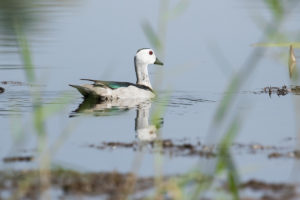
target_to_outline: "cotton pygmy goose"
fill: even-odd
[[[143,98],[151,98],[155,97],[155,93],[154,93],[151,85],[149,76],[148,71],[148,65],[151,64],[164,65],[156,56],[153,50],[148,48],[144,48],[138,50],[134,58],[134,62],[136,75],[137,79],[136,84],[128,82],[107,81],[87,79],[80,79],[83,80],[92,81],[94,84],[76,85],[70,85],[78,90],[85,98],[89,97],[98,98],[102,100],[117,99]]]

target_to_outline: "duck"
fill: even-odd
[[[134,63],[136,75],[136,83],[125,82],[113,81],[95,80],[91,79],[82,79],[80,80],[89,81],[93,84],[76,85],[70,84],[69,86],[76,88],[83,96],[85,98],[96,98],[100,100],[126,99],[150,99],[155,97],[156,95],[151,85],[149,76],[148,71],[148,65],[153,64],[160,65],[162,66],[163,64],[156,56],[154,52],[151,48],[141,48],[143,49],[138,49],[134,58]]]

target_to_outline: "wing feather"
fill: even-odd
[[[122,87],[127,87],[131,85],[135,86],[135,84],[127,82],[124,82],[110,81],[95,80],[91,79],[81,79],[79,80],[84,80],[94,82],[94,86],[106,87],[112,89],[116,89]]]
[[[136,87],[154,92],[150,87],[144,85],[129,83],[131,82],[126,82],[110,81],[95,80],[91,79],[81,79],[79,80],[84,80],[94,82],[94,86],[97,87],[103,87],[113,89],[117,89],[123,87],[135,86]]]

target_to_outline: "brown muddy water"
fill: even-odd
[[[295,1],[244,1],[230,0],[222,2],[216,0],[205,2],[193,0],[169,1],[165,0],[149,1],[106,2],[95,0],[58,1],[52,0],[41,1],[27,0],[22,3],[15,0],[2,0],[0,4],[0,125],[1,129],[0,152],[0,199],[248,199],[300,199],[299,189],[300,177],[299,118],[300,85],[296,74],[299,57],[299,7]],[[135,82],[133,60],[136,50],[144,47],[153,48],[160,59],[165,63],[164,67],[149,66],[151,80],[158,97],[153,100],[142,101],[120,100],[101,102],[91,99],[85,100],[68,84],[81,84],[81,78]],[[289,42],[294,42],[293,57],[293,70],[288,66]]]

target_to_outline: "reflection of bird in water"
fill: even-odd
[[[156,126],[151,124],[149,126],[149,117],[151,105],[151,103],[147,103],[137,107],[137,113],[135,121],[135,129],[137,136],[138,139],[142,141],[152,141],[156,139],[157,137],[157,131],[158,131]]]
[[[93,81],[93,84],[86,84],[81,86],[77,85],[69,85],[75,88],[86,98],[91,97],[103,100],[121,99],[150,98],[155,97],[150,81],[148,70],[148,65],[151,64],[164,65],[155,55],[152,49],[139,49],[134,58],[135,69],[137,78],[136,84],[131,83],[127,82],[105,81],[100,80],[82,79],[83,80]]]
[[[95,116],[107,116],[120,114],[133,108],[137,107],[137,106],[151,100],[139,99],[115,99],[103,101],[100,101],[94,98],[86,98],[78,107],[77,109],[73,111],[70,117],[72,117],[76,116],[80,114],[92,114]]]
[[[157,137],[157,130],[161,127],[162,123],[162,119],[159,119],[155,125],[150,123],[149,122],[151,104],[151,100],[139,99],[116,99],[104,101],[98,101],[94,98],[88,98],[83,101],[76,110],[71,113],[69,117],[74,117],[79,115],[80,113],[85,114],[92,114],[95,116],[100,116],[117,115],[127,111],[133,108],[137,109],[135,121],[135,129],[137,138],[141,141],[145,141],[147,142],[155,140]]]

